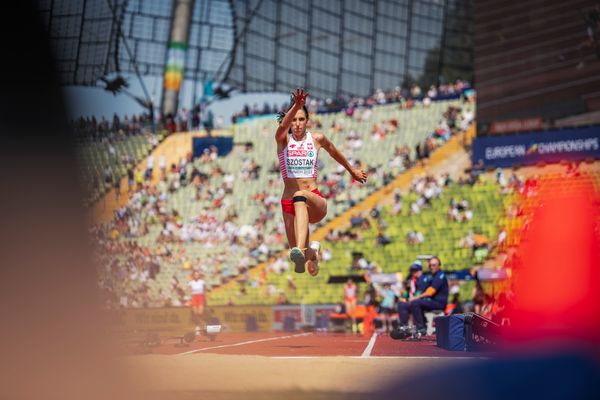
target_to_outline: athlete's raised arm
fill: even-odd
[[[281,142],[285,141],[289,130],[297,111],[303,108],[305,104],[308,93],[304,89],[300,88],[295,90],[292,94],[293,100],[293,104],[291,108],[287,111],[283,117],[277,130],[275,138],[277,142]]]

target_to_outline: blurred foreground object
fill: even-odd
[[[599,235],[599,200],[596,173],[572,176],[567,179],[540,179],[534,192],[527,195],[528,208],[532,211],[522,235],[518,253],[522,260],[521,267],[513,271],[514,285],[514,310],[510,313],[511,327],[502,330],[504,336],[500,356],[495,360],[476,360],[467,365],[462,364],[434,370],[426,374],[398,383],[391,384],[386,394],[399,393],[424,399],[455,398],[518,399],[600,399],[600,304],[597,286],[598,277]]]
[[[124,375],[111,359],[112,351],[104,334],[99,309],[96,275],[87,241],[84,214],[80,206],[82,195],[78,181],[74,148],[67,125],[65,103],[58,85],[47,40],[44,36],[30,2],[19,2],[5,6],[1,14],[7,18],[22,17],[2,33],[4,57],[15,61],[1,93],[2,103],[0,119],[5,138],[2,148],[0,175],[2,191],[2,205],[0,209],[2,269],[0,267],[2,338],[0,342],[0,397],[10,399],[99,399],[134,398],[126,395],[122,385]],[[25,37],[30,40],[14,40]]]

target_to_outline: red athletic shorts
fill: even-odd
[[[192,297],[190,305],[193,306],[204,306],[205,302],[205,299],[204,294],[193,294]]]
[[[281,200],[281,204],[283,212],[288,214],[295,215],[295,212],[292,199],[288,199],[284,200]],[[311,191],[316,194],[322,198],[324,198],[324,197],[316,187],[315,189]]]

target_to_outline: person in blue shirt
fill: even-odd
[[[390,332],[392,328],[391,316],[394,312],[394,307],[396,300],[396,294],[392,288],[390,282],[384,283],[381,289],[377,284],[376,288],[378,293],[381,298],[380,307],[380,312],[384,317],[385,331]]]
[[[418,332],[425,335],[426,329],[426,323],[424,313],[427,311],[440,310],[444,310],[447,304],[449,291],[448,280],[445,274],[441,269],[441,261],[436,255],[429,260],[429,266],[431,273],[431,277],[429,281],[429,285],[422,294],[417,295],[410,301],[409,308],[412,315]]]
[[[397,308],[401,326],[407,326],[410,313],[410,301],[412,300],[417,296],[423,293],[429,285],[430,275],[423,275],[422,266],[418,260],[410,266],[410,276],[406,279],[404,292],[397,304]]]

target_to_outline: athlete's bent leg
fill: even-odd
[[[321,221],[325,216],[327,212],[327,205],[326,200],[312,191],[305,190],[301,190],[294,193],[294,198],[296,198],[300,201],[294,201],[294,208],[296,216],[295,221],[296,221],[295,234],[298,242],[296,246],[303,250],[309,242],[309,231],[308,224]]]
[[[293,201],[294,208],[295,214],[295,234],[297,241],[297,247],[304,251],[306,246],[306,239],[308,235],[308,214],[307,197],[303,195],[303,191],[299,191],[294,194]]]
[[[314,250],[306,248],[309,241],[309,222],[318,222],[326,215],[327,205],[325,199],[311,191],[303,190],[294,193],[292,200],[294,209],[294,218],[293,235],[296,239],[294,244],[289,241],[291,249],[290,254],[290,259],[295,263],[295,272],[302,273],[305,271],[305,264],[307,260],[316,260],[316,255]],[[290,229],[290,225],[286,220],[286,231],[289,240],[291,235]],[[317,269],[311,267],[311,275],[318,273]]]

